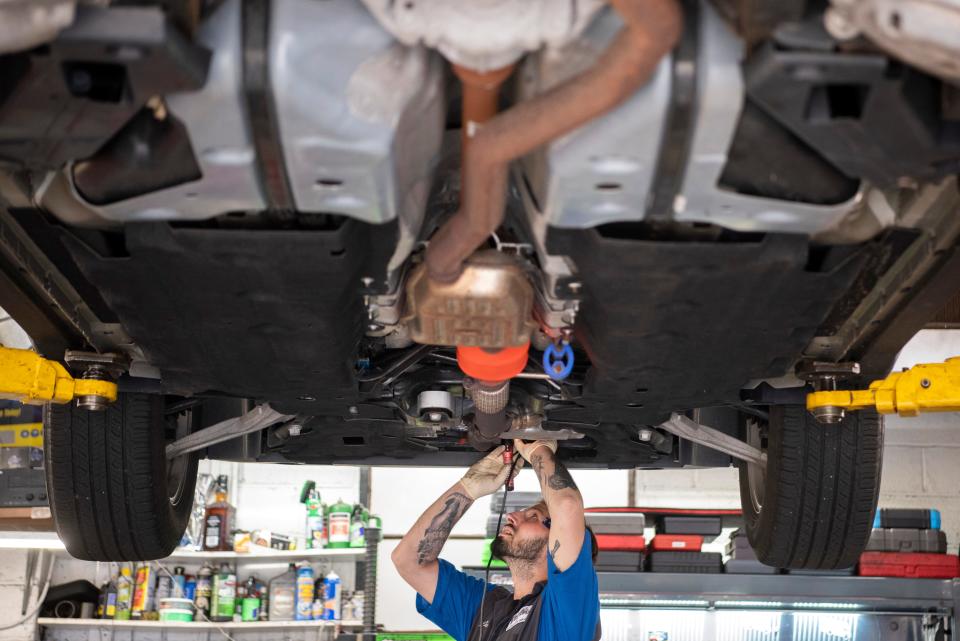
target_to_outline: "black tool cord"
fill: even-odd
[[[483,615],[485,599],[488,589],[490,569],[493,559],[492,547],[493,541],[491,541],[490,555],[487,562],[485,570],[483,589],[478,619],[479,631],[478,641],[483,641]],[[503,517],[504,517],[508,493],[507,482],[504,482],[504,495],[499,514],[494,541],[499,535]],[[508,482],[513,476],[514,472],[519,456],[515,456],[512,462],[507,478]]]

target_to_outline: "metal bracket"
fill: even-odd
[[[550,430],[534,427],[506,431],[499,436],[503,439],[540,440],[573,440],[580,439],[585,436],[581,433],[567,428],[556,430]]]
[[[118,378],[129,370],[130,358],[124,354],[87,352],[74,350],[66,350],[63,361],[71,368],[79,372],[81,381],[100,381],[114,383]],[[102,411],[115,399],[101,394],[93,393],[82,394],[77,391],[76,398],[78,408],[96,411]]]
[[[719,451],[741,460],[766,468],[767,455],[760,450],[738,439],[718,430],[701,424],[683,415],[674,413],[669,420],[659,425],[659,428],[690,441]]]
[[[281,421],[292,420],[296,416],[281,414],[267,404],[263,404],[239,417],[225,420],[176,440],[166,446],[166,459],[173,459],[188,453],[204,449],[210,446],[263,429]]]
[[[797,377],[812,383],[818,392],[831,392],[837,390],[838,381],[854,376],[859,375],[861,371],[860,364],[855,362],[845,362],[837,363],[818,361],[802,361],[796,368]],[[844,408],[840,406],[823,404],[811,410],[817,421],[826,424],[835,424],[841,422],[845,414]]]

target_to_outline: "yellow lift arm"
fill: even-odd
[[[32,351],[0,347],[0,399],[16,400],[26,404],[66,403],[80,397],[96,398],[111,402],[117,399],[117,384],[107,380],[85,379],[74,379],[60,363],[45,359]]]
[[[920,364],[902,372],[892,373],[884,379],[872,382],[868,390],[838,391],[817,391],[807,395],[807,409],[812,412],[829,408],[844,410],[857,410],[874,408],[881,414],[897,414],[907,417],[916,416],[923,412],[941,412],[960,411],[960,357],[953,357],[943,363]]]

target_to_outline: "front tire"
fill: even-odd
[[[168,423],[164,415],[163,396],[147,394],[120,394],[117,401],[101,412],[82,410],[71,404],[47,406],[44,416],[45,465],[50,506],[59,535],[71,555],[79,559],[97,561],[125,561],[152,560],[168,556],[178,543],[186,527],[192,505],[197,472],[197,457],[193,455],[168,463],[164,451]]]
[[[747,440],[767,452],[766,470],[752,464],[743,464],[740,469],[741,500],[747,536],[761,562],[772,567],[800,569],[846,569],[856,563],[869,538],[879,494],[883,444],[883,418],[871,410],[849,412],[841,423],[833,425],[820,424],[803,406],[772,406],[768,425],[753,419],[747,419]]]

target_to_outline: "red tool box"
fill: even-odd
[[[960,577],[960,557],[954,555],[927,553],[865,552],[860,557],[859,576],[897,577],[916,578],[953,578]]]
[[[640,535],[602,534],[595,535],[599,550],[606,551],[618,551],[641,552],[646,549],[646,542],[644,537]]]
[[[671,535],[658,533],[652,540],[651,545],[652,549],[656,551],[692,551],[699,552],[702,548],[704,537],[700,535]]]

